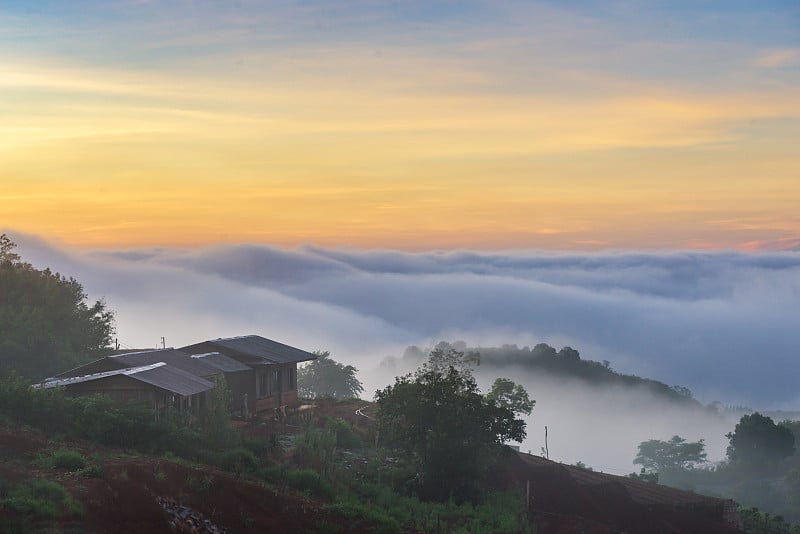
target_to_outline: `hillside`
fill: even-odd
[[[359,441],[358,436],[370,436],[375,405],[361,401],[323,402],[293,415],[290,426],[267,420],[237,425],[251,443],[267,442],[279,431],[286,431],[284,451],[255,470],[229,464],[211,465],[180,458],[168,452],[160,455],[145,454],[10,424],[0,426],[1,521],[13,532],[47,531],[66,532],[175,532],[169,524],[185,525],[192,521],[202,526],[199,532],[448,532],[469,527],[469,532],[516,532],[520,529],[503,522],[513,508],[525,514],[527,523],[539,533],[580,531],[593,533],[628,532],[740,532],[723,521],[724,502],[641,482],[595,473],[582,476],[581,470],[507,449],[484,482],[487,493],[504,497],[479,506],[424,503],[394,493],[392,481],[402,479],[403,459],[388,457]],[[296,451],[311,420],[316,425],[339,420],[338,427],[352,429],[350,446],[337,446],[335,459],[324,479],[298,467]],[[54,482],[66,491],[55,504],[55,511],[47,512],[47,498],[29,499],[29,508],[10,504],[21,488],[43,479]],[[531,501],[526,513],[523,504],[527,481],[531,488]],[[70,456],[84,459],[81,469],[62,459]]]

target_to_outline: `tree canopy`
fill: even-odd
[[[741,465],[746,467],[761,468],[770,466],[785,458],[794,454],[795,448],[795,437],[791,430],[785,426],[775,424],[772,418],[756,412],[749,415],[744,415],[737,424],[733,432],[726,435],[729,440],[727,455],[732,463]]]
[[[510,409],[516,414],[521,414],[530,415],[535,404],[535,400],[531,400],[527,392],[522,385],[516,384],[511,380],[506,378],[497,378],[487,396],[488,399],[495,401],[498,405],[506,407]]]
[[[363,391],[362,383],[356,378],[357,369],[351,365],[345,365],[332,359],[328,351],[316,351],[318,358],[298,368],[297,383],[298,393],[301,397],[310,398],[343,398],[358,397]]]
[[[480,476],[491,463],[505,441],[522,441],[525,437],[525,422],[515,418],[512,409],[482,395],[471,373],[462,366],[464,354],[451,348],[437,348],[432,353],[428,361],[414,373],[397,377],[394,384],[376,392],[377,414],[380,435],[384,445],[404,450],[413,460],[417,467],[416,488],[421,497],[440,500],[452,497],[460,500],[473,498],[477,495]]]
[[[16,244],[3,233],[0,237],[0,371],[4,374],[14,371],[30,379],[39,379],[70,368],[98,357],[98,353],[110,344],[113,331],[113,313],[107,309],[103,300],[88,304],[82,285],[72,278],[67,278],[48,269],[39,270],[24,262],[15,251]]]
[[[690,468],[706,460],[705,444],[703,439],[696,442],[688,442],[682,437],[675,435],[669,441],[651,440],[640,443],[637,455],[633,463],[640,465],[645,469],[657,472]]]

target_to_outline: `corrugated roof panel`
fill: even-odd
[[[32,387],[48,389],[60,386],[67,386],[73,384],[102,379],[113,376],[124,375],[128,376],[142,370],[147,370],[167,365],[161,361],[155,364],[133,368],[124,368],[108,371],[88,374],[84,375],[60,378],[58,377],[50,378]]]
[[[208,341],[208,343],[224,349],[232,350],[242,354],[265,360],[271,363],[292,363],[313,360],[317,358],[315,354],[259,336],[253,335],[244,336],[229,338],[222,338]]]
[[[196,376],[205,378],[214,376],[220,374],[220,369],[201,360],[191,358],[188,354],[174,349],[161,349],[127,353],[111,356],[109,358],[122,363],[129,367],[146,365],[162,361],[173,367],[186,371]]]
[[[171,392],[186,396],[195,394],[210,390],[214,388],[214,383],[199,377],[193,374],[170,365],[158,366],[154,366],[140,370],[133,374],[129,375],[133,378]]]
[[[66,387],[75,384],[91,381],[97,381],[116,376],[126,376],[130,378],[182,396],[186,396],[213,389],[214,383],[162,362],[157,362],[152,364],[81,376],[48,380],[34,386],[34,387],[47,389],[60,386]]]
[[[191,358],[197,359],[224,372],[230,372],[249,371],[251,368],[241,363],[218,352],[210,352],[212,353],[198,354],[192,354]]]
[[[54,376],[50,378],[66,378],[83,376],[116,370],[123,369],[129,367],[122,362],[115,361],[107,357],[104,357],[97,360],[87,363]]]

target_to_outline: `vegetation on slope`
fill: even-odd
[[[94,359],[110,344],[113,331],[113,315],[101,300],[90,304],[81,284],[74,279],[65,277],[48,269],[39,270],[24,262],[15,251],[15,244],[3,233],[0,237],[0,374],[7,374],[12,371],[32,379],[41,379]]]

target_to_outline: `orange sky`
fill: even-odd
[[[442,20],[416,29],[419,39],[398,37],[407,21],[380,19],[392,39],[341,31],[283,38],[279,45],[241,40],[242,21],[221,17],[220,28],[204,33],[196,26],[219,15],[209,3],[167,39],[157,25],[179,15],[164,8],[135,6],[134,25],[106,35],[92,16],[82,25],[98,41],[76,49],[78,40],[46,12],[34,16],[0,11],[0,27],[16,36],[0,55],[0,228],[38,234],[78,247],[187,246],[232,242],[425,249],[436,248],[781,248],[800,239],[800,93],[797,89],[799,50],[745,36],[703,41],[615,34],[608,18],[547,8],[548,28],[562,28],[569,36],[530,37],[539,17],[505,33],[502,19],[484,23],[479,37]],[[652,75],[653,65],[688,58],[678,71]],[[53,38],[52,47],[29,44],[35,29]],[[153,32],[155,44],[143,43],[138,32]],[[555,50],[550,56],[527,52],[533,49]],[[593,49],[613,47],[602,56]]]

